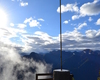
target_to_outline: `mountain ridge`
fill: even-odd
[[[68,69],[69,70],[74,74],[75,80],[81,80],[79,79],[84,80],[93,80],[97,79],[98,75],[99,75],[100,65],[99,60],[100,62],[100,51],[98,50],[99,51],[95,51],[88,49],[84,49],[86,50],[78,51],[70,52],[62,51],[62,65],[64,69]],[[53,68],[52,67],[52,72],[55,68],[56,69],[60,68],[60,50],[58,51],[52,51],[48,53],[44,54],[40,54],[32,52],[30,55],[26,55],[29,57],[27,58],[32,58],[37,61],[44,61],[49,64],[51,64]],[[26,57],[25,55],[24,57]]]

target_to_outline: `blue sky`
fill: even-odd
[[[17,51],[22,52],[29,52],[33,51],[38,52],[44,52],[51,51],[57,49],[59,49],[59,39],[60,27],[59,0],[15,0],[0,0],[0,43],[2,43],[2,45],[0,47],[11,47],[16,49]],[[61,4],[62,12],[62,25],[63,45],[63,50],[82,50],[87,48],[95,50],[99,50],[100,48],[100,42],[99,44],[100,36],[100,0],[62,0],[62,6]]]

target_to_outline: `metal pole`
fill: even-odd
[[[62,33],[61,20],[61,0],[60,1],[60,47],[61,59],[61,72],[62,70]]]

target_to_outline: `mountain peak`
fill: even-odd
[[[29,54],[32,56],[37,54],[38,53],[32,52]]]

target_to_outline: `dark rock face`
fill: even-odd
[[[42,61],[43,63],[43,55],[33,52],[31,52],[30,55],[24,55],[23,57],[30,59],[32,58],[33,59],[38,62],[38,61]]]

